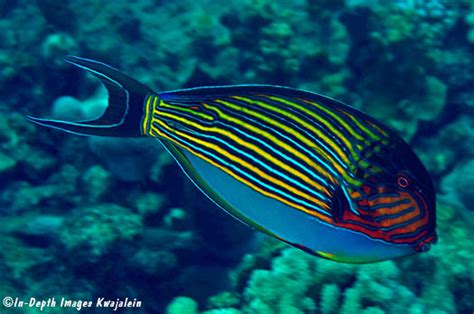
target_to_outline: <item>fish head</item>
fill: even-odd
[[[376,172],[360,171],[359,174],[362,184],[352,195],[357,196],[352,198],[355,203],[355,211],[359,225],[367,226],[366,233],[373,238],[397,245],[409,245],[414,253],[428,251],[432,243],[436,243],[437,237],[435,229],[436,225],[436,204],[435,200],[436,194],[433,182],[427,170],[413,150],[402,139],[396,139],[382,149],[374,150],[373,155],[368,158],[369,163],[374,162],[379,166]]]

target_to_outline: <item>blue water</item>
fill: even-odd
[[[474,226],[474,7],[470,1],[430,0],[272,1],[268,0],[196,1],[89,1],[85,0],[53,1],[1,0],[0,5],[0,268],[0,313],[39,313],[42,305],[45,311],[103,313],[117,311],[128,313],[468,313],[474,312],[474,246],[470,232]],[[317,92],[340,100],[362,110],[391,127],[413,147],[430,172],[437,190],[437,231],[440,239],[429,252],[392,261],[361,266],[335,263],[314,257],[256,232],[220,210],[191,183],[156,139],[112,139],[79,137],[36,126],[23,119],[25,115],[71,120],[92,119],[105,109],[108,97],[98,81],[62,60],[68,54],[99,60],[115,67],[159,91],[198,86],[253,83],[285,85]]]

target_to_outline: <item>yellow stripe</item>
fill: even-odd
[[[296,103],[278,97],[265,95],[258,95],[263,96],[272,100],[277,101],[290,106],[299,110],[307,114],[326,126],[338,138],[344,143],[347,148],[347,151],[351,153],[352,157],[356,160],[358,159],[357,153],[353,147],[351,142],[347,140],[347,138],[328,121],[324,119],[320,116],[311,111],[304,107]],[[305,122],[303,126],[309,129],[314,133],[315,133],[319,136],[322,133],[311,125]],[[348,160],[346,157],[344,152],[342,152],[342,157],[339,149],[338,154],[348,165]],[[292,115],[288,116],[295,121],[301,124],[300,120],[304,122],[304,121]],[[334,147],[338,147],[337,143],[332,142],[328,143],[334,150]],[[282,111],[278,109],[281,114]]]
[[[336,114],[329,110],[323,106],[315,102],[310,101],[305,99],[299,99],[306,103],[310,104],[334,118],[337,121],[351,134],[357,139],[361,141],[365,140],[364,139],[361,135],[356,132],[355,130]]]
[[[317,154],[321,156],[330,161],[332,165],[338,173],[342,175],[346,181],[357,186],[361,184],[359,181],[349,176],[347,172],[342,168],[336,160],[327,154],[319,147],[295,130],[289,127],[267,117],[255,111],[253,111],[248,108],[242,107],[235,104],[218,99],[214,100],[214,102],[224,105],[233,109],[258,118],[291,134],[310,147],[316,150]],[[296,156],[303,157],[305,161],[310,159],[298,152]],[[307,164],[313,166],[317,163],[311,162]],[[268,133],[263,134],[266,138]],[[314,167],[317,169],[319,167]]]
[[[257,154],[258,154],[288,172],[293,174],[305,182],[330,197],[330,192],[323,186],[314,181],[293,169],[279,160],[275,158],[254,144],[248,143],[242,140],[237,136],[225,130],[214,127],[210,127],[202,126],[198,124],[181,117],[175,116],[171,114],[163,112],[157,112],[158,115],[179,121],[186,125],[189,125],[195,128],[208,133],[211,132],[220,134],[229,138],[240,145],[246,147]],[[298,191],[297,195],[306,195],[308,200],[315,201],[310,196],[298,190],[293,190]],[[182,134],[187,138],[191,136],[175,130],[175,133],[179,135]],[[172,130],[167,124],[160,121],[156,121],[161,125],[165,125],[168,129]],[[320,201],[318,205],[322,206],[325,202]],[[229,157],[227,151],[223,156]],[[196,141],[200,141],[197,138]]]
[[[294,208],[302,211],[308,214],[316,217],[326,222],[331,222],[331,218],[323,215],[313,210],[311,210],[301,205],[297,204],[275,194],[269,192],[261,188],[244,178],[236,174],[229,169],[217,163],[184,144],[179,142],[160,131],[156,128],[152,126],[151,129],[159,135],[159,136],[171,141],[177,145],[184,148],[189,151],[196,156],[206,161],[212,165],[218,168],[231,176],[235,179],[250,187],[260,193],[266,196],[270,197],[290,206]],[[167,127],[167,125],[164,125],[160,120],[159,122],[162,126]],[[195,140],[193,137],[191,140]],[[323,204],[327,207],[327,204]]]
[[[308,164],[311,168],[315,169],[318,173],[322,175],[332,183],[337,184],[337,180],[330,175],[330,174],[323,170],[320,166],[305,155],[291,146],[265,131],[252,125],[253,124],[248,124],[239,119],[232,116],[226,114],[216,107],[208,104],[203,104],[206,108],[215,111],[219,116],[221,118],[234,124],[236,124],[259,135],[264,137],[268,140],[272,142],[294,155]],[[310,182],[312,180],[306,179]],[[325,153],[321,151],[320,153]]]
[[[321,256],[331,260],[335,260],[335,256],[334,254],[321,251],[315,251],[315,253]]]
[[[302,125],[307,128],[312,128],[314,133],[321,139],[333,149],[336,153],[343,161],[344,165],[348,165],[349,161],[346,154],[330,139],[324,134],[321,131],[314,128],[309,124],[299,118],[292,115],[286,111],[280,109],[263,102],[259,101],[252,100],[241,96],[233,96],[231,97],[251,104],[258,105],[262,107],[281,114],[287,118],[294,120]],[[307,145],[314,146],[314,143],[303,136],[297,131],[285,125],[282,129],[289,131],[294,135],[297,134],[299,139],[304,141]],[[338,161],[332,160],[335,164]],[[275,121],[275,124],[279,124],[279,123]],[[265,120],[268,120],[267,116]]]
[[[151,98],[154,96],[148,96],[146,103],[145,110],[145,115],[143,119],[142,130],[143,135],[148,133],[147,126],[150,118],[149,113],[150,115],[150,104]]]
[[[380,140],[380,137],[369,129],[363,124],[355,117],[351,114],[348,112],[344,110],[339,110],[351,119],[357,126],[359,128],[367,134],[372,139],[376,141]],[[376,129],[384,136],[386,136],[386,132],[377,127]],[[374,125],[372,123],[366,122],[372,125]],[[366,142],[365,140],[364,143]]]

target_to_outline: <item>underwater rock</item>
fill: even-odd
[[[144,296],[144,312],[163,313],[162,304],[181,294],[179,290],[195,277],[201,281],[190,289],[204,290],[209,280],[228,280],[222,267],[205,269],[205,276],[183,276],[178,283],[180,269],[195,265],[190,274],[200,273],[200,263],[229,265],[226,254],[244,260],[240,269],[235,267],[235,285],[221,290],[208,300],[198,300],[205,314],[299,313],[471,313],[474,306],[472,294],[473,276],[472,210],[473,126],[472,111],[474,107],[473,76],[474,14],[471,1],[423,0],[382,1],[378,0],[314,1],[252,0],[197,3],[162,1],[111,2],[107,1],[0,1],[0,86],[2,97],[0,121],[0,173],[2,177],[0,199],[4,232],[12,221],[6,218],[32,212],[31,222],[20,224],[22,236],[1,236],[0,290],[11,296],[62,296],[85,300],[114,292]],[[86,149],[83,138],[64,139],[55,132],[40,132],[24,120],[23,114],[45,113],[43,102],[55,99],[51,116],[72,121],[92,119],[103,113],[107,99],[103,88],[90,98],[86,92],[94,89],[61,60],[70,52],[116,65],[159,90],[204,84],[279,83],[327,94],[359,107],[390,124],[413,143],[439,187],[438,222],[439,244],[426,254],[365,267],[337,264],[319,260],[275,241],[257,241],[258,251],[248,244],[242,252],[234,249],[240,243],[253,242],[253,232],[219,215],[211,216],[212,205],[197,206],[192,196],[195,188],[172,175],[171,158],[167,153],[142,153],[143,144],[98,144],[99,166],[94,155],[76,153]],[[199,313],[197,298],[179,297],[168,305],[168,313]],[[167,208],[189,209],[182,225],[181,215],[167,214]],[[170,197],[163,186],[192,201]],[[348,11],[352,17],[350,25],[339,19]],[[36,242],[51,243],[47,248],[28,247]],[[134,183],[117,182],[112,176],[130,178]],[[117,262],[117,256],[124,256],[124,263]],[[100,258],[100,265],[88,266]],[[115,147],[112,155],[105,150]],[[98,204],[108,201],[116,205]]]
[[[77,120],[78,121],[85,120],[86,118],[83,113],[83,109],[82,102],[75,98],[70,96],[62,96],[55,99],[52,105],[52,115],[51,113],[52,118],[69,121],[73,121]]]
[[[72,121],[91,120],[100,116],[104,111],[107,106],[107,90],[101,85],[92,96],[87,99],[82,101],[70,96],[61,96],[53,100],[51,116],[56,119],[63,119],[67,121]]]

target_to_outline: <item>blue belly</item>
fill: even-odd
[[[304,247],[317,254],[328,257],[332,255],[331,259],[343,262],[361,263],[377,261],[408,255],[414,253],[409,245],[397,245],[370,238],[365,235],[348,230],[339,228],[322,222],[312,216],[291,207],[281,202],[263,195],[235,179],[218,168],[186,151],[174,146],[179,154],[170,150],[182,168],[194,183],[212,200],[222,208],[239,219],[268,234],[279,237],[290,243]]]

